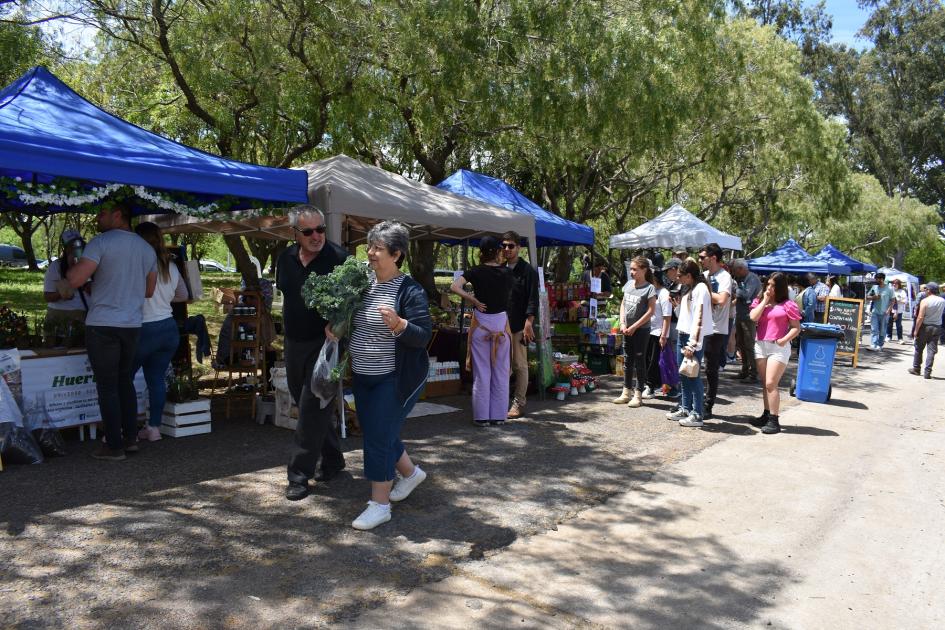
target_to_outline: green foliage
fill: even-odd
[[[920,246],[912,248],[904,256],[903,268],[914,275],[918,275],[925,281],[933,280],[940,283],[945,282],[945,243],[940,239],[935,239]]]
[[[335,334],[340,337],[348,333],[353,315],[361,303],[364,293],[370,288],[371,276],[368,267],[354,257],[349,257],[344,263],[338,266],[330,274],[310,274],[302,288],[302,297],[307,306],[317,311],[319,315],[330,323]]]

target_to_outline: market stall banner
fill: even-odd
[[[97,399],[95,379],[86,353],[51,357],[23,357],[21,362],[24,415],[45,395],[45,402],[52,426],[60,428],[87,424],[102,421]],[[135,377],[138,414],[145,412],[148,405],[147,392],[143,373],[140,369]]]

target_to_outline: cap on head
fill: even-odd
[[[932,293],[938,294],[939,292],[939,287],[938,283],[934,282],[928,282],[926,285],[926,290]]]
[[[877,272],[874,276],[874,279],[881,279],[885,280],[885,273],[881,272]]]
[[[664,262],[663,268],[663,272],[670,269],[678,269],[681,265],[681,260],[674,258]]]

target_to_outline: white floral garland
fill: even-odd
[[[143,186],[132,186],[124,184],[110,184],[93,188],[89,191],[77,192],[57,189],[55,184],[35,186],[30,182],[23,183],[21,177],[16,177],[17,186],[15,192],[17,198],[26,205],[55,205],[63,207],[78,207],[98,202],[125,188],[129,189],[142,200],[147,201],[164,210],[192,216],[207,216],[217,211],[221,208],[216,201],[195,208],[176,201],[158,192],[149,190]],[[25,186],[26,190],[20,189],[20,185]]]

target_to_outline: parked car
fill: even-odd
[[[27,253],[20,247],[14,245],[4,244],[0,244],[0,265],[16,267],[27,267]]]
[[[199,266],[201,271],[206,272],[235,273],[236,269],[232,267],[229,267],[213,259],[199,259]]]
[[[47,260],[41,259],[37,259],[37,264],[38,268],[44,270],[48,268],[49,264],[56,262],[58,259],[57,257],[53,257]]]

